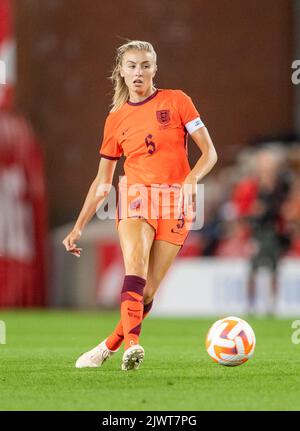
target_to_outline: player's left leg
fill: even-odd
[[[144,306],[151,304],[158,289],[162,281],[167,273],[178,253],[181,248],[181,245],[174,244],[163,240],[154,240],[151,250],[149,262],[149,266],[148,270],[147,281],[144,291]]]

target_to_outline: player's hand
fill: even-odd
[[[62,242],[64,245],[67,251],[79,258],[81,255],[82,248],[77,247],[76,241],[80,239],[81,237],[82,232],[80,230],[74,229],[65,237],[65,238]]]
[[[196,209],[197,187],[197,181],[195,178],[187,176],[181,188],[180,193],[178,204],[178,213],[180,216],[183,215],[186,217],[194,219],[196,215]]]

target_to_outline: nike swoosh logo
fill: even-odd
[[[183,232],[174,231],[172,228],[171,233],[180,234],[178,235],[183,235]]]
[[[128,308],[129,311],[135,312],[139,312],[141,310],[135,310]]]

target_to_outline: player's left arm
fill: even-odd
[[[186,179],[192,182],[198,182],[204,178],[211,170],[216,163],[218,158],[215,148],[208,131],[206,127],[204,126],[197,129],[190,135],[192,139],[196,144],[199,148],[202,154],[197,162],[191,171]]]
[[[175,94],[177,98],[178,110],[182,124],[185,128],[202,153],[201,156],[193,168],[186,177],[182,188],[181,189],[181,195],[179,201],[179,211],[181,211],[182,200],[184,200],[184,212],[186,212],[186,205],[190,206],[193,202],[193,208],[196,200],[197,183],[203,179],[211,170],[217,161],[217,154],[207,129],[201,119],[197,109],[189,96],[179,89]]]
[[[183,204],[184,208],[184,212],[187,213],[187,208],[191,206],[193,207],[193,211],[195,212],[196,199],[197,187],[197,183],[203,179],[211,170],[217,161],[217,153],[214,146],[208,131],[206,127],[204,126],[197,129],[190,134],[191,137],[201,151],[202,154],[197,162],[185,179],[183,186],[181,190],[181,196],[179,202],[179,210],[180,212]]]

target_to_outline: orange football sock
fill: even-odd
[[[141,326],[143,311],[143,296],[136,293],[137,292],[127,291],[126,294],[126,299],[121,301],[121,316],[124,334],[124,348],[125,350],[132,346],[132,345],[139,344],[139,337],[141,330]]]
[[[125,350],[131,346],[139,343],[139,337],[141,330],[141,324],[143,316],[143,293],[146,282],[146,280],[136,275],[126,275],[121,293],[121,318],[123,329]]]
[[[120,320],[114,330],[112,334],[107,338],[106,343],[107,347],[112,351],[114,351],[118,349],[121,345],[124,339],[124,334],[123,329],[122,320]],[[149,313],[151,309],[153,304],[153,300],[148,304],[144,304],[143,310],[143,314],[142,321],[146,318]]]
[[[116,326],[112,334],[107,338],[105,343],[109,350],[114,351],[118,349],[122,343],[124,338],[122,322],[121,319]]]

